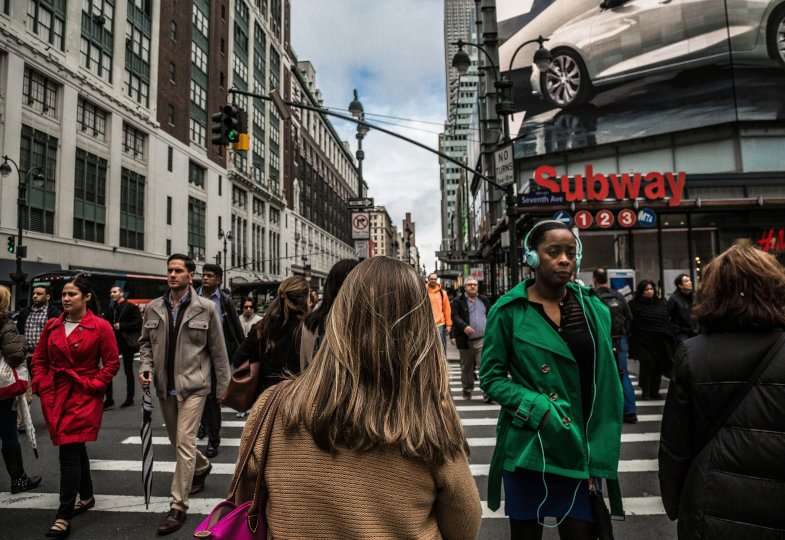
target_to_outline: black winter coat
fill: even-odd
[[[134,304],[127,299],[119,304],[113,304],[104,314],[104,318],[111,324],[119,323],[119,329],[113,329],[119,352],[124,353],[139,351],[140,346],[138,340],[141,334],[142,322],[142,315],[137,305]]]
[[[451,304],[451,316],[453,325],[451,331],[452,337],[456,338],[456,347],[459,349],[469,349],[469,337],[465,334],[464,330],[469,324],[469,311],[468,302],[465,293],[458,296]],[[490,302],[487,296],[478,293],[478,298],[484,303],[486,311],[486,316],[490,309]]]
[[[659,476],[662,500],[668,516],[678,520],[678,538],[683,539],[784,539],[785,532],[785,350],[781,350],[723,426],[701,451],[700,446],[708,431],[747,381],[780,333],[740,333],[702,334],[683,343],[677,352],[662,421],[659,454]]]

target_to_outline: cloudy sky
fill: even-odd
[[[372,0],[291,0],[291,42],[299,60],[310,60],[316,71],[316,85],[321,90],[325,106],[346,111],[353,97],[352,89],[357,88],[366,113],[366,120],[416,140],[434,149],[438,149],[438,136],[446,116],[444,81],[443,0],[398,0],[391,2]],[[435,254],[441,239],[439,175],[438,157],[422,149],[379,132],[371,131],[362,142],[364,152],[363,175],[369,186],[369,195],[386,207],[394,224],[399,228],[406,212],[411,212],[416,225],[417,242],[421,257],[429,271],[434,268]],[[356,151],[355,126],[336,120],[334,126]],[[386,117],[402,118],[418,122],[404,121]]]

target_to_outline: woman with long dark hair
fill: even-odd
[[[674,347],[670,318],[665,300],[657,297],[655,283],[650,280],[642,280],[636,288],[635,298],[629,304],[633,316],[630,339],[629,356],[639,361],[639,373],[642,392],[642,400],[654,400],[661,399],[660,386],[662,375],[670,377]]]
[[[259,392],[281,381],[289,374],[298,374],[300,370],[300,349],[302,322],[310,307],[310,291],[308,283],[303,276],[293,276],[285,280],[279,285],[276,296],[263,317],[250,332],[233,357],[232,362],[234,366],[239,366],[246,360],[262,363],[262,379]]]
[[[462,425],[450,394],[448,368],[423,281],[412,268],[400,261],[381,256],[363,261],[350,273],[336,298],[326,322],[324,339],[310,366],[283,390],[278,416],[274,419],[263,477],[268,499],[264,510],[270,536],[276,538],[307,538],[406,539],[437,538],[464,540],[476,539],[482,513],[479,497],[467,460],[468,447]],[[252,440],[253,427],[266,402],[264,394],[255,404],[242,437],[240,455],[251,446],[251,455],[234,500],[238,504],[252,499],[265,436]]]
[[[728,249],[705,267],[693,314],[701,333],[680,345],[674,359],[673,377],[669,386],[662,419],[659,458],[660,489],[665,511],[670,519],[678,519],[678,538],[683,539],[736,539],[785,538],[785,468],[782,460],[785,446],[785,274],[774,258],[756,247],[736,245]]]
[[[545,517],[557,517],[560,538],[574,540],[592,540],[598,537],[591,500],[601,488],[601,479],[607,479],[612,506],[617,513],[621,511],[616,482],[621,438],[623,395],[611,342],[609,310],[592,289],[570,282],[580,263],[581,251],[577,237],[563,223],[544,221],[535,225],[524,241],[526,264],[534,270],[534,278],[524,280],[496,302],[487,317],[480,371],[481,388],[495,402],[501,405],[497,431],[497,441],[489,472],[488,505],[493,511],[500,506],[500,489],[503,481],[505,496],[505,511],[510,520],[511,539],[541,539]]]
[[[89,281],[81,276],[64,285],[62,295],[63,313],[59,318],[50,319],[44,328],[35,350],[32,363],[33,379],[33,390],[40,398],[42,411],[53,445],[59,447],[60,479],[60,504],[54,525],[46,532],[47,537],[64,538],[71,532],[71,518],[95,506],[95,499],[85,443],[97,440],[103,412],[103,397],[108,384],[119,369],[119,355],[113,330],[110,324],[99,316],[100,309]]]
[[[300,367],[302,371],[309,365],[323,338],[325,329],[325,322],[337,295],[347,276],[360,262],[355,259],[343,259],[334,264],[327,276],[324,287],[324,293],[320,303],[310,312],[305,317],[302,332],[302,339],[300,347]]]

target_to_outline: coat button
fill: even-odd
[[[562,421],[565,426],[565,427],[569,427],[571,423],[571,419],[569,417],[565,417],[561,419],[563,420]]]
[[[544,364],[541,366],[541,370],[543,374],[545,374],[549,373],[550,369],[550,367],[548,364]]]
[[[549,397],[551,401],[556,401],[558,398],[558,394],[554,392],[553,392],[549,394]]]

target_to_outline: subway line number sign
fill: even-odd
[[[587,229],[595,224],[601,228],[611,228],[616,221],[622,227],[629,228],[634,226],[639,221],[634,210],[630,209],[621,209],[616,216],[609,210],[604,209],[599,211],[594,215],[586,210],[582,210],[576,213],[574,219],[576,226],[581,229]],[[647,225],[642,222],[641,225]]]

